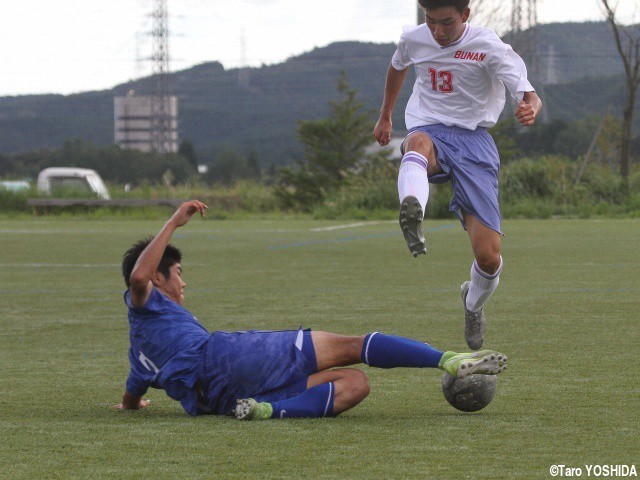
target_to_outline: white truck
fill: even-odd
[[[101,177],[95,170],[82,168],[68,167],[51,167],[43,170],[38,174],[37,187],[39,191],[49,195],[53,194],[58,189],[71,190],[96,195],[100,198],[106,200],[110,200],[110,195]]]

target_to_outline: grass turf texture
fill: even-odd
[[[25,221],[0,221],[1,275],[0,478],[423,478],[548,478],[550,465],[639,464],[640,392],[637,373],[640,220],[508,221],[502,252],[506,263],[500,286],[486,308],[489,324],[485,346],[506,352],[511,367],[501,376],[496,397],[485,410],[472,414],[457,412],[445,402],[440,389],[440,370],[384,370],[362,367],[371,379],[372,393],[363,404],[335,419],[297,420],[245,423],[222,417],[191,418],[161,391],[150,390],[151,408],[137,412],[117,412],[108,408],[119,400],[128,370],[128,334],[119,263],[123,252],[137,239],[157,232],[162,221],[85,221],[40,219]],[[428,256],[412,259],[395,222],[380,221],[342,229],[316,231],[336,222],[290,221],[194,221],[175,234],[173,242],[183,250],[187,305],[209,330],[277,329],[304,326],[347,334],[380,331],[417,338],[443,349],[465,350],[459,285],[467,278],[472,259],[466,235],[455,221],[426,223]]]

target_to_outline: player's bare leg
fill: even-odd
[[[500,234],[481,223],[474,215],[464,215],[465,222],[470,239],[475,259],[471,269],[471,281],[464,282],[461,287],[461,294],[465,312],[465,326],[464,333],[466,342],[471,349],[476,350],[482,348],[486,327],[486,319],[484,313],[484,305],[499,283],[499,276],[502,266]]]
[[[361,354],[364,343],[365,336],[345,336],[323,331],[312,331],[311,336],[316,356],[317,371],[321,371],[337,367],[343,367],[357,364],[362,362],[361,358]]]
[[[426,253],[426,247],[422,223],[429,194],[429,188],[428,177],[443,172],[437,160],[435,147],[429,136],[422,132],[414,132],[405,139],[403,146],[404,153],[398,176],[398,185],[399,199],[401,204],[399,216],[399,223],[410,251],[414,257]]]

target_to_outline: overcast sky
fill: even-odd
[[[45,93],[69,94],[83,91],[106,89],[131,79],[148,75],[151,71],[150,62],[143,60],[151,54],[151,12],[154,0],[8,0],[3,3],[0,18],[0,96]],[[177,71],[202,62],[218,60],[227,68],[248,65],[272,64],[335,41],[350,40],[396,43],[404,25],[415,22],[416,7],[414,0],[325,0],[319,2],[304,0],[168,0],[169,15],[171,70]],[[538,18],[541,23],[593,20],[603,20],[598,0],[538,0]],[[618,0],[620,18],[625,22],[640,21],[639,0]]]

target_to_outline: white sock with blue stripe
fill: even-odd
[[[427,171],[427,159],[419,153],[414,151],[410,151],[403,155],[398,176],[398,192],[400,204],[407,196],[412,196],[419,200],[424,215],[429,195],[429,185]]]
[[[503,265],[501,256],[500,259],[500,265],[496,273],[490,275],[480,269],[474,260],[470,274],[471,279],[466,300],[466,306],[468,311],[477,312],[482,308],[491,295],[496,289],[499,283],[499,277]]]

